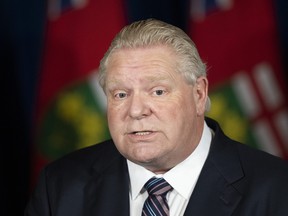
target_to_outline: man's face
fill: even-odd
[[[153,172],[158,173],[164,172],[170,169],[182,161],[190,155],[196,147],[201,137],[203,127],[205,102],[207,97],[207,81],[205,77],[198,78],[197,82],[194,86],[186,82],[183,76],[176,71],[176,60],[177,56],[168,48],[164,46],[156,46],[158,47],[130,49],[121,49],[112,54],[107,68],[106,85],[106,90],[108,106],[107,110],[109,129],[116,146],[120,153],[130,160],[145,167]]]

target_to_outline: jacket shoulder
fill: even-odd
[[[113,160],[122,156],[120,154],[117,150],[112,140],[107,140],[107,141],[77,150],[74,151],[52,162],[45,167],[46,175],[49,176],[67,176],[76,175],[87,174],[92,168],[95,164],[99,167],[106,166]]]
[[[208,125],[215,133],[214,137],[212,141],[210,153],[212,153],[211,156],[213,156],[213,160],[220,164],[223,168],[225,166],[229,166],[232,164],[238,164],[237,167],[242,170],[246,177],[252,177],[259,180],[260,179],[264,180],[272,178],[276,179],[278,176],[280,180],[284,179],[288,181],[288,161],[284,160],[279,157],[275,156],[263,151],[239,142],[234,140],[230,138],[225,135],[217,122],[211,119],[207,118],[206,121]]]

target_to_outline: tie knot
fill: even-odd
[[[167,194],[167,193],[173,189],[171,185],[163,178],[158,178],[154,177],[149,180],[148,180],[144,186],[144,187],[147,191],[149,195],[158,195],[162,196]]]

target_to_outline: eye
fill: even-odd
[[[156,96],[160,96],[164,94],[165,94],[165,90],[161,89],[158,89],[154,91],[154,93]]]
[[[127,93],[123,92],[118,92],[120,93],[117,93],[113,96],[118,99],[122,99],[127,97]]]

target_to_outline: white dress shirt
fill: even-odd
[[[170,192],[167,195],[168,204],[170,209],[170,216],[182,216],[184,213],[201,171],[208,154],[212,137],[211,131],[205,122],[204,127],[201,139],[198,145],[191,155],[179,164],[164,174],[160,175],[156,175],[152,172],[139,165],[127,160],[128,167],[130,179],[130,216],[141,216],[143,205],[148,195],[145,189],[143,189],[144,184],[153,176],[159,177],[163,177],[174,189]]]

